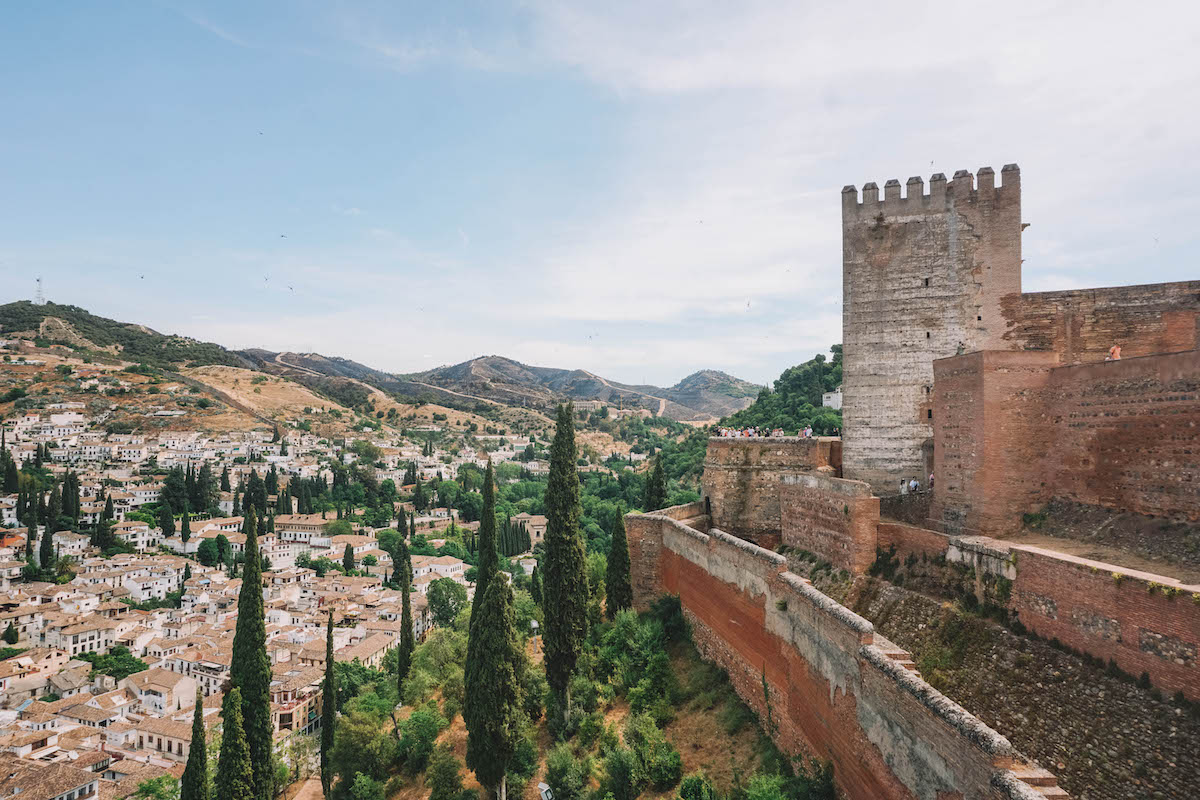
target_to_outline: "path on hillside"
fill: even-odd
[[[309,368],[287,362],[282,359],[283,353],[275,353],[273,361],[282,366],[298,370],[313,376],[325,378],[330,376]]]
[[[666,399],[653,395],[631,388],[613,386],[611,383],[601,376],[584,371],[591,377],[616,392],[627,392],[640,395],[655,400],[659,401],[659,407],[656,416],[661,417],[665,416],[665,412],[668,401]]]
[[[487,398],[463,393],[443,387],[417,381],[413,380],[409,380],[408,382],[434,390],[443,392],[464,398],[485,402],[490,404],[504,407],[508,407],[506,404]]]

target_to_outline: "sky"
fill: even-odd
[[[838,3],[519,0],[515,2],[114,2],[7,5],[0,21],[0,301],[32,298],[39,274],[48,300],[226,345],[340,355],[389,371],[412,372],[492,353],[543,366],[586,369],[616,381],[670,385],[697,369],[714,368],[763,384],[841,339],[840,188],[1018,162],[1022,171],[1026,292],[1195,279],[1200,229],[1200,5],[1184,3]]]

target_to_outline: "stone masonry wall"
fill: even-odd
[[[1048,772],[1026,762],[1007,740],[928,685],[906,666],[907,654],[875,636],[871,624],[813,588],[810,582],[788,571],[782,556],[712,528],[707,535],[663,514],[627,516],[636,607],[645,609],[663,592],[678,595],[700,653],[726,669],[738,694],[755,709],[771,737],[788,753],[806,753],[831,760],[838,789],[852,800],[1001,800],[1043,800],[1056,782]]]
[[[929,518],[947,533],[1000,535],[1017,530],[1023,512],[1034,510],[1048,499],[1041,466],[1053,441],[1047,441],[1045,410],[1034,398],[1049,379],[1051,367],[1058,362],[1052,353],[1005,351],[983,351],[934,361],[934,467],[935,483]]]
[[[831,478],[814,473],[782,476],[779,491],[782,515],[782,541],[784,545],[812,552],[841,569],[857,574],[865,572],[876,558],[876,531],[879,521],[879,498],[872,495],[870,487],[862,482]]]
[[[1020,173],[1016,165],[1007,165],[1002,172],[1003,185],[996,188],[993,170],[985,167],[975,176],[962,169],[949,182],[940,174],[932,177],[928,196],[919,177],[909,178],[904,198],[898,180],[887,181],[882,201],[874,183],[863,186],[861,204],[854,186],[843,188],[843,396],[845,477],[868,482],[880,493],[894,491],[901,477],[929,475],[929,441],[933,433],[930,415],[934,359],[954,355],[961,342],[967,351],[1002,347],[1008,324],[1001,307],[1006,296],[1019,296],[1021,283],[1021,228]]]
[[[1200,700],[1200,586],[1185,585],[1174,579],[1063,554],[1028,545],[1015,545],[984,537],[954,537],[906,525],[887,523],[880,525],[880,547],[895,548],[895,556],[901,563],[911,556],[930,558],[944,557],[951,564],[960,564],[975,570],[977,591],[981,591],[985,575],[1009,581],[1006,606],[1029,630],[1105,660],[1113,659],[1123,671],[1136,675],[1147,672],[1153,684],[1169,693],[1182,690],[1189,699]]]
[[[1039,399],[1052,429],[1043,478],[1051,487],[1054,496],[1074,501],[1157,516],[1178,516],[1200,521],[1200,350],[1172,354],[1055,368]]]
[[[1142,514],[1200,519],[1200,350],[1054,368],[1056,355],[1043,352],[988,351],[935,361],[935,489],[929,518],[946,533],[1004,536],[1019,530],[1023,512],[1033,512],[1054,497]]]
[[[702,494],[711,503],[712,525],[772,549],[780,545],[781,515],[779,496],[779,480],[782,475],[822,471],[833,474],[837,471],[838,442],[830,439],[807,439],[792,437],[764,438],[734,438],[712,437],[708,442],[702,481]]]
[[[1003,335],[1007,347],[1056,352],[1064,364],[1102,362],[1113,344],[1121,344],[1124,358],[1178,352],[1200,348],[1200,281],[1023,294],[1005,299],[1005,315],[1009,320],[1009,328]]]

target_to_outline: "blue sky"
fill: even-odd
[[[33,276],[43,275],[47,296],[108,316],[239,347],[316,351],[408,372],[494,352],[541,365],[588,369],[616,380],[667,384],[706,366],[764,383],[840,339],[840,188],[845,185],[1017,162],[1022,166],[1026,290],[1196,279],[1200,172],[1200,12],[1183,3],[1132,9],[1126,4],[1008,4],[993,14],[954,3],[858,5],[770,2],[497,2],[479,3],[226,3],[142,2],[25,4],[0,11],[0,281],[5,301],[33,296]]]

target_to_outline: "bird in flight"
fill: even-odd
[[[289,290],[294,292],[294,288],[290,285],[288,286]]]
[[[281,233],[280,238],[287,238],[287,236]]]

